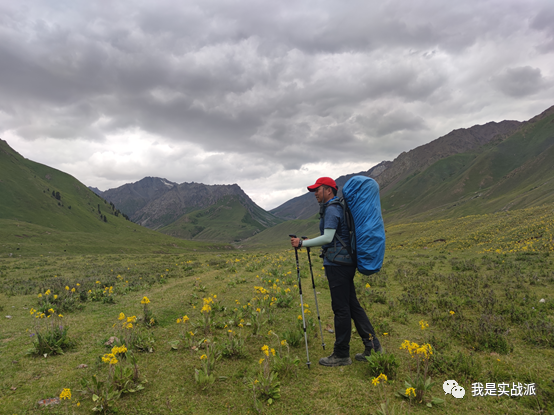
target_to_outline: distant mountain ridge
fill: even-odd
[[[492,122],[482,125],[476,125],[466,129],[457,129],[428,143],[406,152],[402,153],[392,161],[384,161],[366,171],[342,176],[336,179],[337,185],[341,188],[351,176],[358,175],[372,177],[378,182],[383,196],[396,184],[410,175],[419,173],[437,161],[458,153],[463,153],[480,147],[492,141],[503,140],[519,128],[523,123],[516,121],[503,121],[498,123]],[[309,192],[288,201],[276,208],[269,211],[277,216],[288,219],[306,219],[316,214],[319,208],[315,198]]]
[[[207,185],[200,183],[184,183],[178,184],[162,178],[152,177],[147,177],[137,182],[128,184],[99,193],[102,197],[111,202],[119,209],[128,215],[132,221],[146,227],[179,237],[191,239],[235,241],[247,237],[283,221],[267,212],[253,202],[250,198],[237,184],[227,185]],[[236,210],[231,216],[239,222],[232,229],[219,223],[219,227],[225,226],[225,232],[213,229],[205,219],[201,220],[202,224],[198,225],[198,217],[209,216],[214,219],[214,223],[219,222],[215,218],[229,217],[228,209]],[[220,207],[214,210],[215,205]]]
[[[136,219],[136,212],[145,207],[149,202],[162,196],[168,191],[178,185],[163,178],[151,177],[146,177],[136,182],[125,184],[117,188],[107,190],[102,192],[97,189],[91,188],[96,193],[100,196],[114,203],[121,211],[126,213],[134,222],[138,223]]]

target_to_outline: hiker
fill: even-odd
[[[355,359],[359,361],[366,361],[365,357],[370,355],[372,351],[382,352],[382,348],[378,339],[365,311],[361,306],[357,298],[353,281],[356,270],[356,266],[350,259],[351,265],[338,264],[330,261],[325,254],[327,250],[336,246],[343,248],[345,254],[350,247],[350,237],[344,217],[343,208],[338,204],[330,204],[336,197],[338,188],[334,180],[328,177],[320,177],[314,185],[308,186],[308,190],[314,194],[320,206],[320,230],[321,236],[311,239],[291,238],[291,243],[294,248],[321,246],[325,272],[330,288],[336,338],[333,352],[330,356],[319,359],[319,364],[326,366],[340,366],[352,364],[349,346],[351,335],[351,320],[353,319],[357,331],[363,341],[365,348],[364,352],[356,354]],[[341,241],[348,245],[346,248]],[[346,255],[342,255],[343,260]]]

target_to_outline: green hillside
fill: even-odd
[[[107,231],[118,228],[118,224],[126,222],[124,218],[120,217],[116,219],[114,209],[72,176],[44,165],[27,160],[9,147],[5,141],[0,141],[0,215],[0,219],[5,219],[21,221],[56,229],[62,231]],[[106,215],[106,222],[102,219]]]
[[[382,207],[387,222],[394,222],[457,217],[482,213],[489,213],[511,209],[519,209],[554,202],[554,170],[551,165],[554,158],[554,113],[536,121],[528,123],[514,134],[502,141],[494,142],[472,152],[457,154],[438,161],[422,172],[418,172],[407,178],[382,195]]]
[[[0,140],[0,255],[22,255],[58,253],[78,253],[93,252],[102,253],[125,252],[177,252],[185,247],[197,247],[199,244],[175,239],[147,229],[126,220],[116,209],[73,177],[60,171],[26,159],[10,148],[6,141]]]
[[[201,241],[216,241],[237,242],[250,237],[266,229],[260,223],[259,219],[269,215],[260,208],[255,207],[251,210],[247,209],[246,204],[242,201],[240,196],[232,195],[223,198],[213,205],[207,208],[198,210],[182,216],[176,221],[157,230],[163,233],[180,238]]]
[[[243,245],[248,248],[253,248],[270,247],[276,249],[282,249],[290,247],[289,234],[295,234],[298,236],[306,236],[310,238],[316,237],[320,234],[319,229],[319,219],[315,216],[310,219],[302,219],[290,220],[269,228],[245,241]]]

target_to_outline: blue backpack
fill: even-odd
[[[343,197],[329,203],[332,204],[340,204],[343,208],[345,220],[350,233],[350,240],[351,246],[348,253],[350,257],[354,258],[359,272],[366,275],[370,275],[379,271],[383,263],[385,251],[385,231],[381,211],[379,187],[376,181],[366,176],[354,176],[346,182],[343,188]],[[344,244],[339,238],[340,243]]]

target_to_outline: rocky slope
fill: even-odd
[[[146,206],[149,202],[160,197],[178,184],[161,178],[153,177],[146,177],[141,180],[133,183],[129,183],[113,189],[102,192],[97,189],[88,187],[100,196],[116,205],[118,209],[125,213],[135,222],[136,213],[142,208]]]

